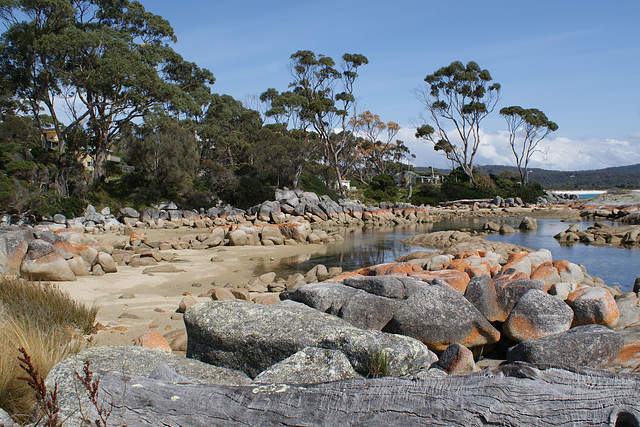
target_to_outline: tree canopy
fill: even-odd
[[[528,181],[528,165],[533,154],[541,151],[538,147],[540,142],[547,136],[558,129],[558,125],[554,122],[549,120],[543,112],[535,108],[525,109],[519,106],[511,106],[500,109],[500,115],[504,117],[507,123],[509,135],[509,144],[516,161],[516,165],[518,169],[521,184],[525,185]]]
[[[425,77],[426,86],[416,90],[416,95],[426,108],[428,116],[423,124],[417,129],[416,137],[432,141],[436,150],[442,150],[449,160],[459,165],[468,177],[470,181],[474,182],[473,171],[475,155],[481,142],[480,137],[480,124],[485,117],[493,111],[499,99],[501,87],[499,83],[492,83],[492,78],[488,70],[481,68],[476,62],[470,62],[464,65],[458,60]],[[446,126],[453,126],[456,139]]]
[[[177,40],[168,21],[145,10],[139,2],[126,0],[81,0],[77,1],[53,0],[42,2],[17,0],[4,5],[0,13],[9,26],[2,38],[0,69],[10,77],[10,82],[25,102],[36,121],[43,104],[54,121],[60,152],[64,151],[66,137],[79,126],[86,134],[85,147],[81,147],[93,158],[94,169],[93,182],[104,179],[104,163],[118,135],[125,126],[161,107],[191,115],[197,115],[196,108],[209,91],[208,85],[214,83],[213,74],[185,61],[169,45]],[[62,126],[57,116],[55,104],[62,98],[73,119],[67,126]]]

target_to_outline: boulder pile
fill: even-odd
[[[403,224],[432,222],[428,208],[407,203],[381,203],[377,206],[366,206],[356,200],[341,199],[336,202],[327,196],[318,197],[315,193],[298,190],[275,190],[275,201],[266,201],[247,210],[239,209],[229,205],[196,210],[181,210],[172,202],[159,205],[155,208],[138,211],[129,207],[122,208],[114,215],[108,207],[99,212],[89,204],[81,216],[70,219],[59,213],[50,218],[44,218],[39,227],[54,231],[66,228],[82,233],[97,234],[110,230],[122,230],[126,227],[147,228],[166,228],[170,229],[184,226],[198,229],[236,225],[277,225],[285,223],[307,222],[320,225],[325,229],[343,226],[383,226]],[[9,215],[0,215],[0,226],[15,225],[25,225],[25,220],[18,218],[13,218]]]
[[[549,251],[544,249],[536,252],[513,252],[506,259],[493,252],[472,250],[453,255],[440,253],[431,254],[426,258],[369,267],[325,282],[308,284],[280,295],[282,299],[295,301],[336,316],[360,328],[405,335],[417,339],[437,354],[447,356],[440,366],[459,366],[451,360],[461,362],[460,369],[469,371],[468,355],[459,346],[469,349],[475,356],[493,354],[499,359],[557,365],[587,366],[601,368],[630,363],[629,354],[637,350],[639,334],[624,335],[614,330],[636,325],[640,318],[637,294],[623,294],[616,288],[606,287],[599,279],[590,277],[582,267],[564,260],[553,261]],[[613,295],[621,300],[620,309]],[[637,354],[633,359],[640,364]]]
[[[632,225],[613,227],[596,222],[594,225],[589,227],[584,230],[580,230],[578,224],[572,224],[563,232],[559,233],[554,236],[560,243],[565,243],[569,244],[579,242],[586,244],[597,245],[624,246],[634,246],[640,244],[640,225]]]

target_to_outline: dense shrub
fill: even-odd
[[[311,174],[303,174],[301,178],[300,186],[303,191],[315,192],[318,196],[327,195],[334,200],[338,200],[339,196],[337,192],[331,188],[326,185],[322,180],[315,175]]]
[[[437,205],[441,202],[464,199],[492,199],[497,196],[508,198],[520,197],[526,203],[533,203],[544,193],[544,189],[536,182],[522,186],[519,182],[496,175],[474,174],[475,186],[467,180],[466,176],[462,176],[459,171],[454,170],[442,185],[423,185],[414,189],[411,199],[412,203]]]
[[[364,196],[369,199],[379,202],[385,201],[386,202],[394,202],[398,200],[399,190],[393,178],[390,175],[384,174],[373,177],[370,185],[364,192]]]

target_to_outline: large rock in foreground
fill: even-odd
[[[366,331],[352,326],[347,322],[334,316],[311,309],[303,305],[299,309],[294,303],[278,306],[264,306],[242,301],[225,300],[197,304],[187,310],[184,319],[188,335],[187,357],[196,359],[219,366],[240,370],[252,377],[308,346],[339,350],[345,354],[357,372],[367,375],[370,368],[383,354],[389,359],[389,374],[393,376],[409,376],[427,368],[438,359],[428,348],[415,339],[374,331]]]
[[[507,357],[509,362],[521,361],[531,363],[546,364],[560,366],[586,366],[594,368],[606,368],[614,361],[623,348],[623,340],[620,334],[600,325],[586,325],[573,328],[565,332],[540,338],[527,340],[522,342],[508,350]]]
[[[66,421],[71,415],[78,413],[80,409],[86,410],[92,406],[88,399],[85,389],[75,374],[83,375],[83,368],[85,361],[89,360],[89,367],[93,374],[94,379],[100,379],[106,372],[118,372],[121,377],[135,375],[154,377],[158,379],[163,379],[160,373],[166,367],[178,374],[183,380],[196,384],[237,386],[249,384],[251,380],[241,372],[214,366],[160,350],[130,346],[101,346],[85,350],[57,364],[49,373],[46,379],[46,386],[51,391],[57,385],[58,401],[60,408],[59,418],[65,420],[64,426],[87,425],[72,417]]]

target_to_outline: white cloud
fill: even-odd
[[[578,140],[561,136],[549,137],[540,143],[540,147],[544,154],[536,153],[530,161],[530,167],[536,167],[555,170],[581,170],[596,169],[640,163],[640,131],[628,135],[623,139],[603,139],[591,138]],[[477,165],[499,164],[504,165],[515,165],[515,161],[508,142],[508,135],[507,131],[491,132],[485,132],[481,130],[481,143],[474,162]],[[448,167],[451,165],[442,154],[433,150],[433,146],[430,142],[418,140],[414,137],[415,127],[405,127],[399,132],[398,139],[402,139],[416,157],[412,163],[417,166],[425,166]],[[450,132],[453,141],[455,140],[453,132]]]

